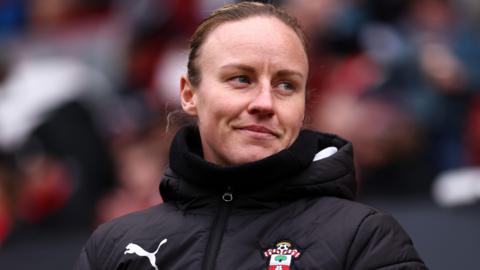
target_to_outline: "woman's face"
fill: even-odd
[[[308,72],[308,62],[305,50],[297,34],[281,21],[273,17],[259,16],[222,24],[210,33],[200,49],[196,64],[200,71],[201,80],[197,87],[192,86],[186,77],[181,78],[181,89],[182,107],[188,113],[197,117],[205,160],[220,165],[236,165],[259,160],[289,147],[297,137],[303,123],[305,108],[306,83]]]

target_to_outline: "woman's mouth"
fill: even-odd
[[[252,136],[259,138],[275,138],[279,137],[279,134],[271,129],[261,125],[249,125],[245,126],[242,126],[235,129],[245,132]]]

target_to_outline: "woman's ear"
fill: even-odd
[[[180,93],[182,109],[188,114],[194,116],[198,115],[197,114],[197,108],[196,106],[197,94],[186,75],[183,75],[180,80]]]

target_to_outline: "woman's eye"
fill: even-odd
[[[288,82],[281,82],[277,85],[277,89],[278,88],[282,90],[291,91],[295,90],[295,87],[292,83]]]
[[[236,88],[248,87],[251,83],[251,81],[249,77],[247,76],[243,76],[243,75],[241,76],[236,76],[229,79],[229,82]]]

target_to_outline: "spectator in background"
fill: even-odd
[[[83,232],[87,230],[92,223],[96,201],[114,181],[110,155],[107,150],[103,135],[99,128],[99,118],[92,116],[106,106],[104,100],[112,94],[112,84],[106,76],[74,55],[66,56],[65,51],[42,47],[45,43],[39,42],[41,34],[56,32],[46,31],[42,33],[39,22],[35,29],[37,35],[32,38],[33,26],[22,30],[32,31],[15,35],[9,42],[2,43],[2,54],[8,55],[2,65],[0,78],[0,152],[7,153],[14,165],[2,177],[2,195],[7,191],[9,196],[1,197],[0,208],[9,210],[8,231],[3,242],[0,257],[2,267],[20,269],[34,266],[38,269],[62,269],[71,264],[70,253]],[[43,260],[45,254],[37,251],[43,248],[47,254],[57,252],[60,256],[55,260]],[[21,43],[25,39],[32,39],[28,43]],[[31,8],[33,1],[24,6]],[[62,47],[59,41],[55,46]],[[31,260],[22,260],[26,256]]]
[[[164,120],[157,120],[141,130],[133,134],[120,136],[113,143],[113,154],[118,181],[115,188],[100,201],[97,211],[96,225],[100,224],[117,217],[136,211],[141,210],[162,202],[157,188],[160,176],[164,174],[167,165],[168,147],[172,135],[177,128],[171,125],[168,131],[166,131]]]
[[[352,140],[357,146],[360,178],[368,185],[367,189],[392,186],[391,192],[396,193],[400,191],[429,193],[431,184],[436,174],[444,170],[460,166],[465,163],[462,136],[464,132],[465,118],[472,97],[479,89],[478,80],[479,76],[478,53],[478,37],[456,14],[452,2],[432,0],[420,1],[380,1],[370,0],[344,4],[332,19],[326,32],[335,38],[322,40],[334,46],[312,45],[324,53],[314,56],[312,72],[314,93],[311,100],[312,127],[340,134]],[[353,128],[352,124],[372,121],[365,114],[357,113],[356,107],[364,107],[368,111],[389,116],[382,119],[389,126],[402,126],[406,133],[401,128],[389,130],[379,137],[375,135],[375,129],[361,127]],[[371,163],[366,159],[372,149],[379,150],[377,162]],[[374,147],[362,148],[366,138]],[[395,151],[382,152],[386,145]],[[339,116],[351,121],[336,121]],[[391,180],[387,183],[382,183],[386,178]],[[415,165],[415,170],[410,170],[411,165]],[[388,178],[382,172],[389,172]],[[396,148],[392,145],[406,146]],[[380,190],[373,189],[377,195]]]
[[[113,180],[113,174],[105,144],[91,115],[89,99],[101,96],[102,91],[108,91],[108,83],[97,73],[78,62],[69,59],[49,58],[17,62],[8,67],[7,75],[0,87],[2,98],[0,102],[0,150],[16,155],[16,160],[25,177],[20,196],[20,207],[26,220],[38,222],[43,218],[63,208],[61,225],[83,227],[91,223],[93,205],[104,187],[110,185]],[[88,94],[89,90],[96,94]],[[70,207],[64,206],[69,203]]]

